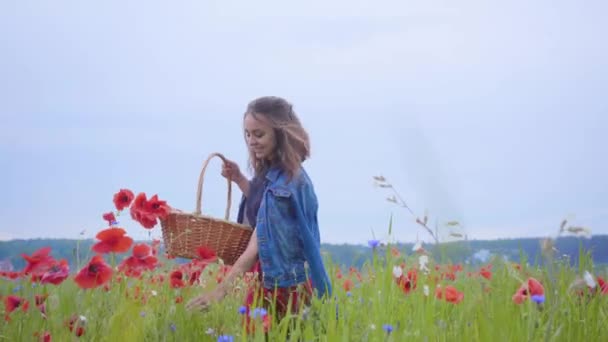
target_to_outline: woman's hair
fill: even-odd
[[[267,96],[255,99],[248,104],[244,117],[251,115],[257,119],[264,118],[274,130],[276,140],[276,144],[273,163],[286,171],[290,179],[296,176],[302,163],[310,156],[310,146],[309,135],[303,127],[291,104],[282,98],[274,96]],[[249,154],[249,166],[254,170],[256,175],[260,174],[267,170],[271,165],[268,161],[257,159],[254,154],[250,149]]]

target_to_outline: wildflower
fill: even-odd
[[[397,283],[404,293],[407,294],[412,290],[416,289],[417,285],[417,271],[416,269],[412,269],[407,272],[407,274],[403,274],[398,278],[396,280]]]
[[[346,294],[347,297],[351,297],[352,295],[353,294],[349,291],[347,291]]]
[[[239,307],[239,311],[238,309],[239,314],[243,315],[244,314],[247,312],[247,308],[246,306],[243,306]]]
[[[41,276],[40,280],[41,284],[46,284],[50,283],[51,284],[58,285],[68,278],[69,274],[69,266],[67,260],[63,259],[58,262],[54,262],[52,266],[45,272]]]
[[[522,285],[513,296],[512,299],[516,304],[521,304],[526,299],[530,296],[544,296],[544,288],[540,282],[534,278],[530,277],[527,282]]]
[[[134,198],[134,196],[133,192],[127,189],[120,189],[119,193],[114,194],[113,201],[115,206],[117,210],[122,211],[122,210],[130,205]]]
[[[169,327],[172,332],[175,332],[176,330],[176,325],[174,323],[170,323],[170,326]]]
[[[392,273],[395,278],[400,278],[403,274],[403,269],[399,266],[395,266],[393,267],[393,271]]]
[[[445,301],[456,304],[460,303],[463,299],[464,297],[464,293],[460,292],[454,287],[450,285],[446,286],[443,290],[440,285],[438,285],[436,290],[436,294],[435,294],[438,299],[444,299],[445,297]]]
[[[219,335],[217,341],[220,342],[232,342],[234,341],[234,337],[231,335]]]
[[[545,296],[543,295],[532,295],[531,298],[535,303],[540,304],[544,303],[545,299]]]
[[[598,276],[597,278],[598,286],[599,289],[603,295],[608,295],[608,282],[605,281],[602,277]]]
[[[117,253],[121,253],[125,252],[129,250],[133,242],[132,238],[125,235],[127,233],[124,229],[116,227],[112,227],[101,231],[95,236],[100,241],[93,245],[92,248],[93,251],[103,254],[112,252]]]
[[[201,260],[202,260],[206,262],[213,262],[213,261],[217,260],[217,256],[214,250],[208,247],[205,246],[201,246],[197,248],[197,254]]]
[[[419,260],[419,269],[424,272],[429,272],[429,270],[427,266],[429,261],[429,259],[427,255],[420,255]]]
[[[50,332],[46,331],[45,331],[41,337],[40,335],[40,341],[45,342],[51,342],[52,340]]]
[[[393,331],[393,326],[389,324],[384,324],[383,326],[383,330],[389,334]]]
[[[83,336],[85,332],[85,328],[84,326],[86,322],[86,317],[81,315],[80,316],[74,315],[72,315],[70,319],[66,324],[67,325],[69,330],[74,333],[77,337]]]
[[[23,298],[17,296],[11,295],[10,295],[4,298],[5,313],[7,314],[7,315],[19,308],[21,308],[25,313],[29,307],[29,302]]]
[[[130,214],[133,219],[141,224],[145,229],[152,229],[157,223],[158,218],[165,219],[170,212],[171,208],[167,205],[166,201],[159,200],[157,195],[155,195],[148,200],[146,197],[145,193],[139,193],[135,199],[130,209]]]
[[[368,240],[368,246],[373,249],[375,249],[380,243],[380,241],[375,239],[371,239],[373,240]]]
[[[174,270],[170,275],[170,286],[173,288],[181,288],[185,286],[185,284],[183,280],[183,274],[181,270]]]
[[[137,276],[140,274],[142,270],[152,270],[156,268],[158,264],[158,260],[157,257],[152,255],[152,248],[148,245],[144,243],[140,244],[133,245],[132,255],[129,257],[123,260],[119,266],[119,271],[125,271],[126,275],[133,274]]]
[[[590,289],[594,289],[597,285],[592,275],[587,271],[585,271],[584,276],[583,278],[586,284]]]
[[[53,265],[54,259],[49,254],[51,250],[51,247],[43,247],[34,252],[31,256],[25,255],[27,254],[22,254],[22,257],[26,260],[27,264],[22,273],[27,275],[32,274],[36,274],[44,272]]]
[[[349,291],[353,288],[354,285],[352,280],[350,279],[346,279],[343,284],[343,286],[344,290],[348,292]]]
[[[490,271],[491,266],[489,267],[482,267],[480,270],[479,274],[483,277],[491,281],[492,275],[491,269]]]
[[[108,266],[100,255],[95,255],[91,260],[85,267],[81,269],[74,279],[77,284],[82,288],[94,288],[103,285],[111,279],[113,272],[112,268],[109,265]]]
[[[267,314],[267,310],[263,308],[255,308],[253,311],[252,318],[254,318],[254,319],[259,316],[260,317],[264,318]]]
[[[102,215],[102,218],[106,221],[107,221],[109,226],[112,226],[115,221],[116,223],[116,218],[113,212],[107,212]]]

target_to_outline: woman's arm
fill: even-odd
[[[241,173],[241,177],[239,179],[235,180],[235,182],[238,186],[246,198],[247,197],[249,196],[250,183],[248,179],[243,175]]]
[[[246,272],[252,268],[256,261],[258,256],[258,249],[257,236],[255,228],[246,249],[243,253],[237,260],[218,287],[217,290],[222,292],[223,295],[226,295],[233,283],[236,277]]]
[[[247,247],[243,254],[239,257],[222,282],[215,290],[208,293],[205,293],[198,296],[189,301],[186,307],[190,310],[193,309],[205,309],[211,302],[220,300],[226,296],[236,277],[251,269],[257,259],[258,253],[258,248],[256,231],[254,230]]]

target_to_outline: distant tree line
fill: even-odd
[[[433,244],[424,244],[423,247],[437,260],[441,262],[464,263],[473,265],[486,263],[493,257],[504,258],[513,262],[521,262],[523,257],[528,264],[543,264],[540,238],[519,238],[517,239],[481,240],[472,240],[443,243],[437,246]],[[91,240],[57,239],[28,239],[22,240],[0,241],[0,270],[21,270],[26,264],[22,254],[31,255],[34,251],[47,246],[52,248],[51,255],[56,259],[66,259],[72,269],[87,262],[93,254],[91,247],[95,241]],[[608,235],[598,235],[590,238],[562,237],[555,241],[555,255],[563,259],[565,255],[572,266],[577,266],[582,253],[589,253],[595,265],[608,265]],[[322,253],[336,264],[344,268],[353,267],[359,268],[372,257],[372,248],[366,245],[340,244],[322,244]],[[399,243],[392,246],[405,255],[412,255],[413,243]],[[125,253],[117,256],[117,262],[129,254]],[[375,252],[380,253],[386,252],[382,246]]]

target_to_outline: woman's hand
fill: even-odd
[[[225,297],[226,293],[222,288],[217,288],[210,292],[202,294],[192,299],[187,303],[186,308],[189,310],[206,311],[212,303],[217,302],[221,300]]]
[[[237,183],[242,180],[244,176],[240,170],[238,164],[233,161],[229,160],[225,160],[225,161],[222,165],[222,169],[221,174],[226,178]]]
[[[249,195],[249,181],[243,174],[240,170],[238,164],[230,160],[226,160],[222,165],[222,169],[221,174],[226,178],[236,183],[246,197]]]

